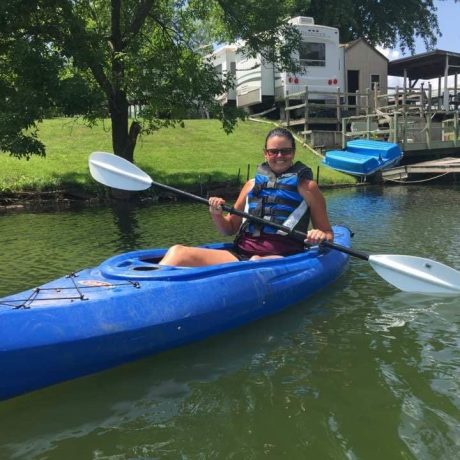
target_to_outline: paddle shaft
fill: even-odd
[[[284,232],[290,236],[298,240],[304,241],[308,237],[305,233],[295,230],[289,228],[277,223],[271,222],[259,217],[251,215],[245,212],[240,211],[228,205],[223,205],[222,208],[225,211],[257,223],[270,226]],[[200,202],[209,206],[209,202],[208,199],[195,195],[190,193],[152,180],[152,185],[157,187],[191,199]],[[321,245],[350,255],[357,258],[367,261],[369,260],[369,255],[363,252],[354,250],[350,248],[327,241],[323,241]]]

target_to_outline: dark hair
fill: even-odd
[[[269,139],[276,136],[283,137],[287,138],[291,143],[293,149],[295,150],[296,146],[295,145],[295,140],[293,134],[288,130],[284,128],[278,127],[273,129],[267,134],[265,141],[265,145],[264,148],[268,147],[267,146],[267,143]]]

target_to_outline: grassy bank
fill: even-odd
[[[268,124],[247,121],[240,123],[231,135],[226,135],[218,121],[212,120],[190,120],[185,123],[185,128],[180,127],[163,129],[151,135],[141,137],[135,152],[135,162],[156,180],[181,188],[192,189],[216,183],[236,183],[239,171],[240,183],[246,180],[248,165],[252,176],[256,166],[262,159],[261,151],[266,133],[272,127]],[[0,195],[22,192],[52,192],[58,190],[70,190],[94,195],[101,192],[102,188],[92,180],[89,174],[87,163],[89,153],[93,151],[112,151],[110,125],[106,120],[90,130],[79,121],[71,119],[51,119],[40,124],[39,136],[46,146],[47,154],[46,158],[34,157],[29,160],[14,158],[0,152]],[[354,183],[353,178],[320,166],[320,184],[339,184]],[[320,159],[308,150],[299,147],[296,157],[310,166],[316,175]]]

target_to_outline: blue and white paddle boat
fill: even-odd
[[[333,169],[349,174],[362,177],[369,176],[377,172],[397,165],[400,161],[403,155],[399,144],[381,141],[361,139],[347,141],[346,149],[342,150],[335,150],[327,151],[322,163]]]

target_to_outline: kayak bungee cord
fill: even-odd
[[[139,289],[141,286],[140,282],[127,280],[126,282],[86,285],[78,286],[75,282],[74,278],[78,277],[78,273],[72,273],[64,277],[71,280],[73,284],[73,286],[54,287],[50,288],[36,287],[27,299],[8,299],[8,301],[0,301],[0,306],[10,307],[13,309],[31,309],[33,302],[51,301],[70,300],[72,301],[77,300],[84,301],[88,300],[81,290],[88,289],[99,289],[103,288],[110,289],[121,286],[131,286],[134,288]],[[39,294],[54,293],[59,293],[63,291],[71,291],[69,290],[77,291],[78,295],[58,295],[50,297],[45,297],[39,296]]]

